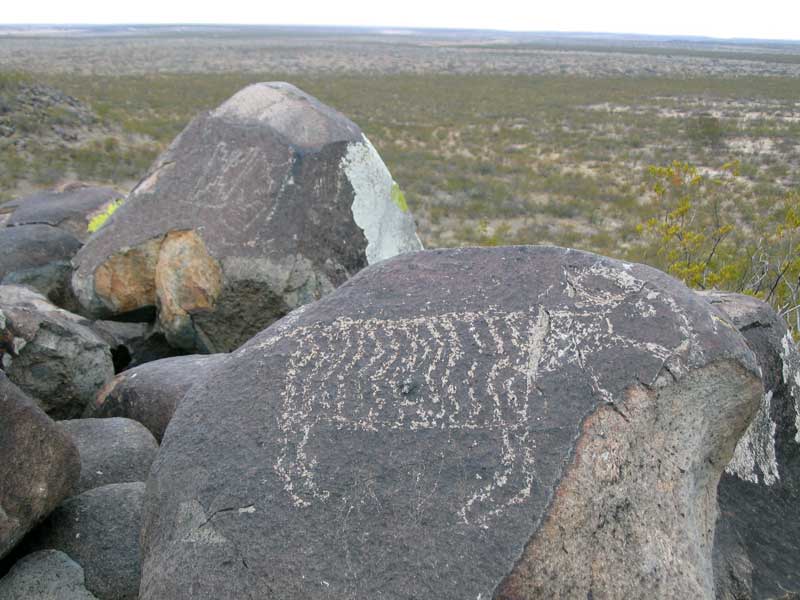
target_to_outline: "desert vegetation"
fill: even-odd
[[[781,272],[784,266],[766,247],[789,240],[800,166],[800,47],[789,45],[737,45],[502,38],[443,35],[392,36],[375,33],[246,30],[184,33],[157,31],[145,35],[61,37],[6,36],[0,40],[0,56],[6,69],[0,77],[0,199],[72,178],[130,187],[157,155],[197,113],[215,106],[249,82],[286,79],[352,117],[373,141],[402,188],[426,247],[553,243],[656,264],[697,285],[722,285],[769,295],[770,284],[756,273]],[[676,161],[694,169],[689,230],[704,236],[704,245],[715,239],[714,221],[692,215],[716,213],[727,230],[699,282],[693,266],[681,267],[653,247],[679,243],[651,222],[674,211],[653,179],[663,178]],[[753,252],[762,269],[737,262],[735,282],[729,270],[727,247]],[[32,108],[23,101],[33,88],[56,100]]]

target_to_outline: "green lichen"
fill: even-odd
[[[87,229],[89,233],[93,233],[103,226],[108,219],[122,204],[124,200],[120,198],[113,201],[107,206],[106,210],[92,218],[89,223]]]
[[[391,191],[391,198],[394,203],[399,207],[402,212],[408,212],[408,206],[403,192],[397,183],[393,181]]]

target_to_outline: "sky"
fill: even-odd
[[[104,0],[29,0],[25,2],[6,0],[0,15],[0,24],[144,24],[167,23],[210,24],[287,24],[492,29],[516,31],[542,31],[632,33],[666,35],[691,35],[727,38],[735,37],[800,40],[800,0],[662,0],[658,2],[643,0],[492,0],[474,1],[401,0],[397,2],[382,0],[275,0],[268,2],[253,0],[140,0],[126,1]]]

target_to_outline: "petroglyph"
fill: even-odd
[[[461,522],[485,527],[490,520],[530,497],[536,481],[536,428],[547,423],[549,404],[557,400],[542,393],[541,386],[549,376],[571,365],[579,366],[597,401],[613,404],[617,390],[606,389],[610,374],[596,371],[596,355],[634,349],[650,355],[662,363],[674,361],[679,372],[689,345],[685,339],[670,349],[643,333],[641,339],[615,331],[612,312],[625,302],[647,316],[672,304],[662,294],[643,289],[644,283],[623,272],[608,273],[593,267],[565,277],[563,293],[571,292],[571,307],[533,303],[528,310],[505,312],[495,308],[398,319],[348,318],[293,328],[281,327],[268,339],[238,352],[263,352],[279,341],[290,343],[282,391],[279,424],[281,450],[273,468],[297,508],[328,500],[331,493],[320,480],[314,439],[321,428],[357,432],[420,432],[436,429],[489,434],[500,448],[494,473],[469,481],[458,516]],[[617,290],[600,294],[592,283],[594,276],[615,281]]]

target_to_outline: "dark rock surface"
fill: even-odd
[[[75,257],[74,288],[86,314],[101,318],[156,305],[160,324],[172,344],[190,351],[219,352],[231,350],[292,309],[322,297],[370,262],[421,248],[412,219],[384,163],[356,125],[341,114],[287,83],[260,83],[245,88],[215,110],[196,118],[161,156],[118,211]]]
[[[95,321],[86,321],[85,324],[94,330],[109,345],[113,358],[115,373],[161,359],[178,355],[183,353],[170,346],[162,332],[153,323],[135,322],[122,322],[101,320]]]
[[[107,484],[145,481],[159,446],[152,434],[141,424],[133,420],[121,418],[109,418],[107,419],[80,419],[60,421],[57,425],[70,436],[79,451],[81,463],[81,474],[77,492],[81,492]]]
[[[0,370],[0,558],[16,545],[26,532],[43,519],[73,490],[78,481],[80,470],[79,456],[76,448],[68,436],[58,429],[56,425],[34,402],[8,380],[4,373]]]
[[[14,211],[7,219],[6,225],[10,227],[23,225],[40,224],[53,226],[65,231],[83,242],[89,237],[88,226],[92,218],[106,209],[113,201],[122,197],[120,193],[110,188],[74,184],[62,190],[40,192],[19,200]]]
[[[41,295],[24,286],[4,285],[0,287],[0,366],[14,383],[34,398],[51,417],[58,419],[79,417],[94,399],[97,393],[114,375],[112,356],[108,345],[93,331],[83,324],[83,319],[51,304]]]
[[[717,597],[722,600],[786,598],[800,598],[800,433],[800,356],[784,322],[770,306],[752,297],[735,294],[713,292],[703,296],[726,314],[740,331],[755,354],[763,374],[765,393],[759,410],[737,447],[732,461],[721,479],[718,492],[720,508],[715,544],[715,575],[717,582]]]
[[[62,552],[54,550],[44,550],[27,556],[17,562],[7,575],[0,580],[0,600],[96,600],[98,599],[85,588],[83,569],[68,556]]]
[[[71,308],[75,305],[70,286],[72,270],[70,261],[81,246],[81,242],[71,234],[55,227],[40,224],[9,228],[0,228],[0,284],[24,284],[30,286],[45,295],[57,305]]]
[[[86,588],[101,600],[135,600],[138,594],[140,571],[139,537],[141,522],[141,511],[145,488],[144,482],[111,484],[90,490],[66,500],[37,528],[23,541],[22,550],[29,552],[46,549],[61,550],[84,568]]]
[[[203,380],[228,357],[227,353],[213,355],[190,355],[159,360],[133,368],[118,375],[101,390],[86,412],[86,417],[125,417],[142,423],[160,442],[179,402],[190,388]]]
[[[294,312],[248,342],[183,399],[167,431],[148,481],[144,526],[141,600],[206,598],[498,598],[713,598],[712,548],[718,479],[764,393],[754,359],[741,336],[713,308],[675,280],[650,268],[549,246],[421,252],[373,264],[325,299]]]

